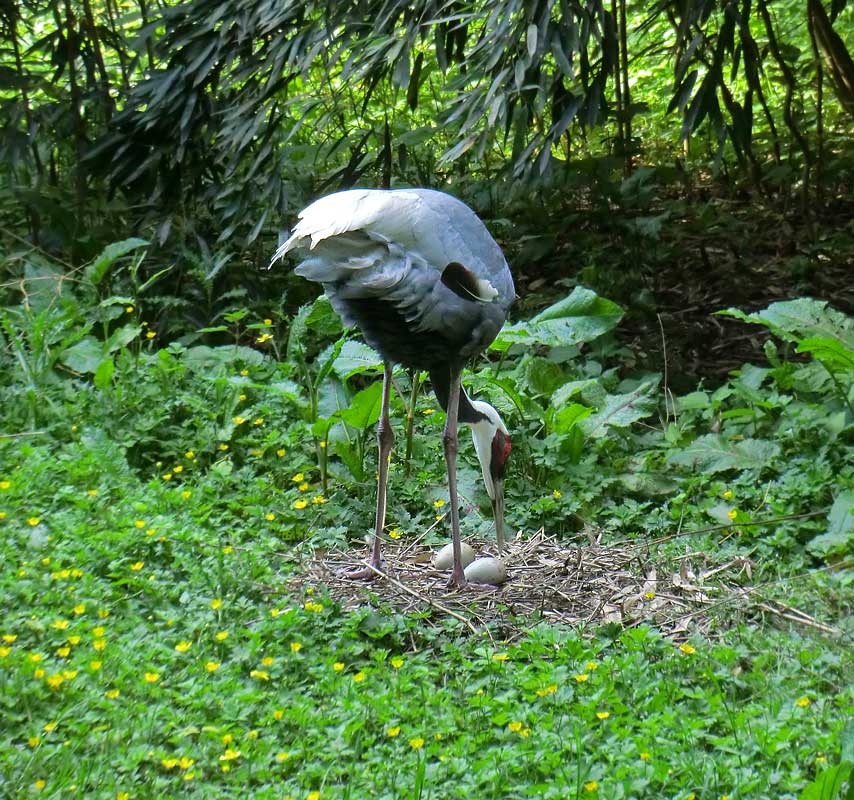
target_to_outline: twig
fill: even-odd
[[[373,565],[368,562],[367,566],[371,570],[378,576],[389,582],[399,590],[404,592],[431,606],[436,608],[463,623],[476,635],[479,631],[474,627],[468,619],[448,608],[442,604],[413,589],[410,588],[378,569]]]

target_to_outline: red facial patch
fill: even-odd
[[[497,478],[503,478],[506,463],[509,458],[512,448],[511,442],[509,436],[499,429],[495,433],[492,443],[491,464],[490,464],[492,475]]]

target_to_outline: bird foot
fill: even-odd
[[[339,573],[342,577],[353,580],[362,580],[367,581],[374,580],[385,574],[384,564],[380,563],[377,565],[370,564],[361,569],[349,570],[343,570]]]
[[[449,589],[455,588],[460,589],[465,588],[468,584],[462,569],[458,569],[460,571],[454,570],[451,575],[446,586]]]

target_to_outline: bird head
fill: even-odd
[[[499,552],[504,548],[504,472],[511,450],[511,442],[509,433],[496,409],[484,402],[475,400],[470,403],[480,417],[477,421],[470,423],[476,452],[482,468],[485,487],[492,502]]]

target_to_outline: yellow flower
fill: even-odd
[[[728,499],[726,500],[732,499],[734,493],[730,490],[725,490],[722,495],[724,499]]]
[[[62,684],[64,680],[63,675],[59,673],[55,673],[47,677],[47,682],[50,687],[54,689],[58,688]]]
[[[228,761],[238,759],[241,755],[241,751],[233,749],[228,748],[219,758],[220,761]]]
[[[264,325],[269,327],[270,326],[273,324],[272,319],[266,318],[262,321]]]
[[[160,674],[155,672],[146,672],[144,675],[144,680],[149,683],[157,683],[160,679]]]
[[[130,565],[130,569],[134,571],[138,571],[142,570],[144,566],[144,562],[140,561],[138,561]]]
[[[542,697],[556,692],[558,688],[556,684],[552,684],[536,692],[537,696]]]
[[[100,652],[104,650],[106,646],[106,640],[102,638],[93,640],[92,646],[95,650]]]
[[[303,498],[295,500],[292,506],[294,509],[301,510],[307,507],[308,501]]]
[[[4,481],[0,481],[0,490],[4,490],[2,491],[8,490],[11,486],[11,482],[8,480],[2,480]]]
[[[211,673],[217,671],[221,665],[221,662],[208,661],[205,665],[206,670]]]
[[[225,641],[229,635],[229,631],[221,631],[215,634],[215,639],[218,641]]]
[[[236,425],[241,425],[245,423],[247,419],[240,416],[236,416],[232,418],[232,422]]]
[[[40,791],[44,789],[46,785],[46,781],[43,779],[37,779],[34,783],[35,788]]]
[[[222,549],[223,554],[227,555],[232,553],[234,548],[231,546],[224,546]]]
[[[265,419],[260,417],[253,420],[253,424],[257,426],[263,425]]]
[[[185,653],[192,647],[192,641],[183,640],[176,643],[175,650],[181,653]]]
[[[280,458],[285,456],[286,452],[284,448],[281,448],[276,451],[276,456]]]
[[[272,713],[273,718],[277,720],[281,720],[283,718],[284,714],[284,710],[282,709],[275,709]]]
[[[728,518],[731,520],[735,520],[738,515],[738,511],[735,509],[733,509],[728,512],[727,513]]]
[[[27,743],[28,742],[29,747],[34,748],[39,745],[41,741],[40,737],[36,736],[28,737]]]
[[[270,677],[268,672],[260,670],[252,670],[250,673],[250,677],[260,680],[269,681]]]
[[[37,668],[34,672],[34,677],[39,680],[43,678],[45,675],[45,670],[41,668]]]
[[[160,761],[164,768],[171,769],[175,768],[178,764],[178,758],[165,758]]]
[[[574,676],[576,682],[581,683],[585,682],[589,680],[589,674],[585,673],[581,673]]]
[[[188,490],[183,490],[181,493],[181,497],[184,499],[189,499],[192,495],[192,491]]]
[[[400,538],[401,538],[402,534],[400,530],[396,528],[389,532],[389,537],[396,540]]]
[[[412,748],[416,750],[421,749],[424,745],[424,739],[420,737],[416,737],[409,740],[409,744]]]
[[[38,517],[33,516],[27,519],[27,523],[31,526],[38,526],[41,521],[42,520]]]
[[[51,732],[57,727],[58,723],[56,721],[52,721],[47,723],[42,727],[45,732]]]
[[[649,761],[651,758],[651,754],[645,751],[640,753],[640,759],[644,761]]]
[[[154,338],[155,338],[156,334],[154,331],[150,331],[146,332],[146,338],[150,340]]]
[[[0,657],[4,658],[8,656],[11,652],[12,648],[8,646],[4,646],[0,647]]]
[[[520,736],[524,738],[528,737],[530,733],[530,729],[528,728],[523,728],[519,733]]]
[[[596,717],[600,720],[604,720],[610,717],[610,712],[606,711],[599,711],[601,712],[596,712]]]
[[[29,660],[34,663],[41,661],[44,657],[42,654],[37,653],[33,653],[29,655]]]
[[[261,335],[256,339],[256,343],[262,344],[274,337],[270,334],[266,333]]]
[[[104,619],[106,619],[110,614],[110,610],[108,609],[99,609],[97,613],[99,618]]]
[[[105,696],[109,699],[117,699],[120,695],[120,691],[117,689],[113,689],[105,692]]]
[[[520,721],[513,721],[507,724],[508,729],[512,732],[519,732],[522,728],[524,724]]]
[[[69,681],[73,680],[78,674],[78,670],[63,670],[62,674],[65,679]]]
[[[68,643],[73,646],[75,646],[79,644],[81,640],[81,636],[77,635],[70,635],[68,638]]]
[[[655,598],[655,591],[651,590],[648,591],[644,593],[644,598],[648,600],[651,600]]]
[[[404,659],[401,657],[393,657],[390,662],[391,666],[395,669],[400,669],[404,663]]]
[[[311,612],[321,612],[323,609],[323,604],[311,601],[307,601],[304,605],[304,609]]]
[[[242,392],[239,396],[239,401],[244,401],[247,399],[247,395],[243,393]]]
[[[358,683],[365,681],[366,675],[362,670],[353,675],[352,680]]]
[[[302,648],[302,644],[299,642],[291,642],[290,644],[290,648],[293,653],[298,653]]]
[[[391,727],[387,727],[385,732],[388,737],[393,738],[398,736],[401,730],[400,726],[395,726]]]
[[[599,666],[598,662],[592,661],[587,661],[585,667],[587,671],[595,671]]]
[[[228,746],[233,740],[233,735],[229,733],[222,736],[221,739],[222,743],[226,746]]]
[[[173,467],[173,472],[177,474],[183,472],[184,467],[181,465],[177,465]]]
[[[181,769],[186,770],[193,766],[194,762],[194,759],[184,756],[179,760],[178,764]]]
[[[298,490],[301,492],[307,492],[310,487],[308,483],[309,482],[304,482],[300,484],[299,483]]]
[[[275,661],[274,657],[270,656],[266,656],[261,661],[262,665],[268,667],[273,665]]]
[[[142,520],[137,520],[134,522],[134,526],[139,529],[142,529],[146,527],[146,521]]]
[[[492,656],[492,660],[498,662],[504,662],[508,660],[508,655],[505,653],[497,653]]]
[[[102,661],[98,660],[93,660],[91,661],[90,662],[90,667],[93,671],[97,671],[101,669],[102,665]]]
[[[221,443],[217,446],[219,450],[224,452],[228,450],[230,446],[226,443]]]
[[[276,754],[275,759],[278,762],[283,762],[289,758],[289,752],[283,751]]]
[[[559,499],[562,497],[562,493],[557,489],[554,489],[552,493],[554,499]]]
[[[696,650],[692,645],[686,642],[680,645],[679,649],[683,654],[690,655],[695,654]]]
[[[584,790],[589,793],[597,792],[598,788],[598,782],[594,780],[584,783]]]
[[[51,627],[57,630],[65,630],[69,627],[70,623],[66,620],[59,619],[51,623]]]
[[[214,610],[218,610],[222,605],[223,602],[222,599],[216,598],[211,600],[210,604],[210,608]]]
[[[97,626],[92,629],[92,634],[96,637],[103,637],[106,631],[106,628],[102,626]],[[100,612],[99,615],[100,617]]]
[[[15,642],[18,637],[17,634],[5,634],[1,637],[6,644],[11,644]]]
[[[268,513],[264,516],[266,520],[271,521],[275,520],[276,516],[274,513]]]
[[[259,734],[258,730],[252,729],[254,730],[249,730],[246,735],[247,739],[251,740],[255,740],[258,738]]]
[[[435,409],[429,408],[423,410],[423,412],[422,412],[424,416],[429,416],[435,413]]]
[[[333,670],[337,672],[343,671],[345,668],[345,664],[342,662],[335,662],[333,665]]]
[[[98,495],[98,490],[96,489],[89,489],[91,490],[87,490],[87,495],[94,497]]]
[[[249,373],[248,369],[242,369],[239,374],[244,377],[248,376],[250,374]]]
[[[296,483],[301,483],[305,478],[304,474],[301,472],[299,472],[292,477],[292,481]]]
[[[802,708],[805,708],[812,704],[812,700],[807,696],[803,696],[796,701],[796,705]]]
[[[312,791],[306,796],[306,800],[320,800],[321,795],[319,791]]]
[[[327,442],[325,440],[321,440],[319,443],[319,447],[324,450],[327,446]]]
[[[164,481],[169,481],[173,478],[172,473],[167,473],[161,476]]]
[[[61,658],[66,658],[70,653],[70,646],[64,646],[57,649],[56,655]]]
[[[438,499],[433,502],[434,507],[439,508],[443,507],[445,505],[445,501],[442,499]]]

